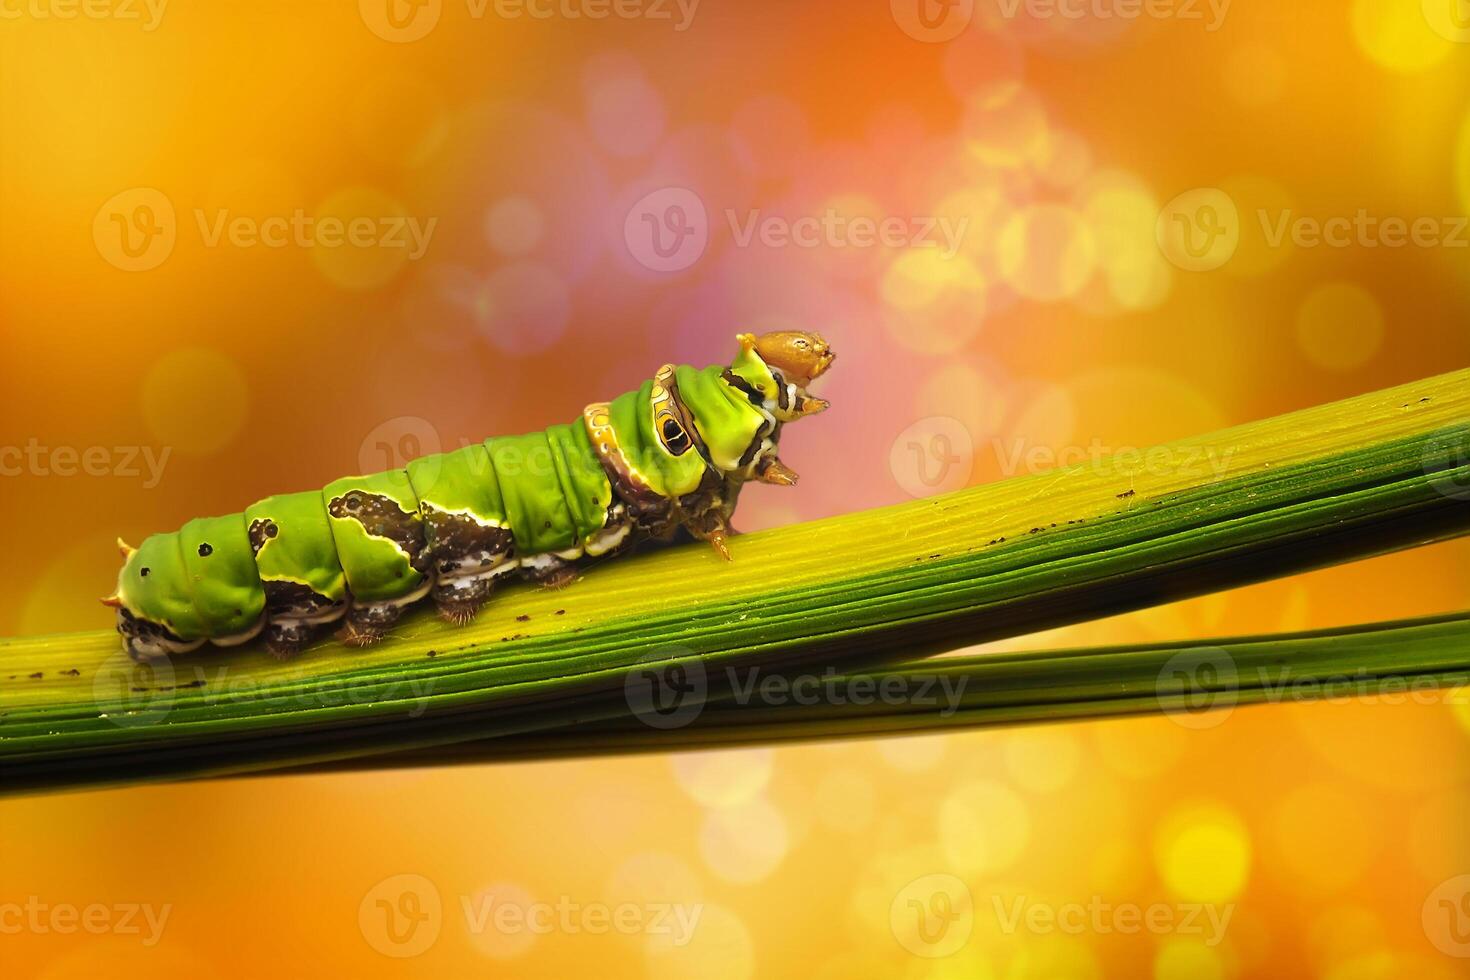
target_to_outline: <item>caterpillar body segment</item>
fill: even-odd
[[[577,420],[524,435],[498,437],[412,461],[403,469],[335,480],[320,491],[271,496],[234,515],[193,520],[177,531],[152,535],[136,550],[121,544],[124,560],[115,595],[102,601],[115,609],[125,649],[138,660],[189,652],[209,641],[226,647],[261,636],[279,657],[294,654],[322,628],[336,623],[343,641],[360,646],[381,639],[409,605],[429,595],[444,619],[463,625],[490,598],[496,581],[511,574],[558,586],[575,578],[578,559],[610,555],[641,540],[669,538],[682,527],[728,559],[729,519],[747,479],[791,485],[797,476],[775,456],[782,425],[828,407],[805,390],[834,360],[829,344],[813,333],[739,334],[741,350],[731,365],[700,369],[666,364],[637,390],[588,406]]]

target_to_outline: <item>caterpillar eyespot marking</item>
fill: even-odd
[[[666,364],[638,389],[587,407],[578,419],[530,434],[500,437],[415,460],[400,470],[338,479],[319,491],[275,495],[250,505],[242,513],[192,520],[177,531],[149,536],[136,550],[118,541],[123,562],[116,594],[102,601],[114,608],[124,648],[138,661],[189,653],[208,643],[228,648],[260,637],[277,657],[293,656],[327,626],[337,625],[342,642],[361,646],[382,640],[408,606],[428,596],[446,621],[463,626],[490,598],[496,582],[510,573],[559,589],[576,580],[578,560],[616,555],[647,539],[664,540],[681,527],[728,559],[729,523],[741,485],[749,479],[792,486],[797,475],[776,457],[782,425],[826,409],[828,402],[808,395],[805,388],[829,368],[836,355],[818,334],[785,331],[737,337],[741,348],[732,363],[701,369]]]

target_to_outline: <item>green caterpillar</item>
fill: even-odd
[[[726,538],[740,488],[747,479],[792,486],[797,478],[775,455],[782,424],[828,408],[805,390],[835,359],[830,346],[816,333],[739,334],[740,352],[729,367],[664,366],[637,390],[586,408],[579,420],[526,435],[493,438],[458,450],[413,460],[405,469],[336,480],[320,491],[272,496],[235,515],[192,520],[175,532],[150,536],[136,550],[119,541],[124,558],[115,594],[101,601],[117,610],[117,625],[127,652],[139,661],[193,651],[209,640],[219,646],[242,645],[264,632],[267,647],[280,658],[295,655],[322,626],[341,621],[340,639],[355,646],[379,641],[412,603],[430,594],[445,620],[466,624],[490,596],[495,580],[512,572],[554,586],[576,578],[576,559],[614,554],[644,539],[668,539],[682,526],[730,559]]]

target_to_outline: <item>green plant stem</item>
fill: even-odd
[[[967,643],[1013,635],[1462,534],[1470,525],[1470,371],[1462,371],[1143,452],[736,539],[730,565],[703,547],[676,548],[608,563],[565,591],[507,588],[470,627],[455,631],[420,610],[387,643],[361,651],[323,640],[291,663],[276,663],[257,648],[207,651],[153,668],[131,665],[108,630],[0,642],[0,792],[236,773],[346,759],[563,726],[573,720],[627,714],[619,694],[633,670],[682,667],[718,676],[725,667],[892,662]]]
[[[689,701],[668,719],[633,715],[571,724],[562,728],[322,765],[317,771],[459,764],[604,755],[936,732],[1027,723],[1161,713],[1171,715],[1188,727],[1213,727],[1239,706],[1352,698],[1394,703],[1409,700],[1470,702],[1470,614],[1465,613],[1320,631],[1145,645],[940,657],[852,674],[734,671],[719,700]]]

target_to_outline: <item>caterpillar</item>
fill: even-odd
[[[669,540],[682,528],[729,560],[730,519],[746,480],[794,486],[798,476],[776,456],[782,425],[830,407],[806,389],[836,358],[829,344],[815,332],[738,333],[739,351],[731,364],[705,368],[665,365],[637,390],[586,407],[578,419],[529,434],[496,438],[412,460],[402,469],[335,480],[319,491],[270,496],[235,514],[191,520],[176,531],[151,535],[137,549],[117,541],[124,560],[115,593],[101,601],[114,609],[124,649],[139,662],[194,651],[207,642],[226,648],[260,637],[277,658],[292,657],[331,623],[344,643],[360,647],[383,639],[408,606],[428,596],[444,620],[461,626],[473,619],[501,578],[514,573],[548,586],[565,586],[578,576],[578,560],[619,554],[642,540]]]

